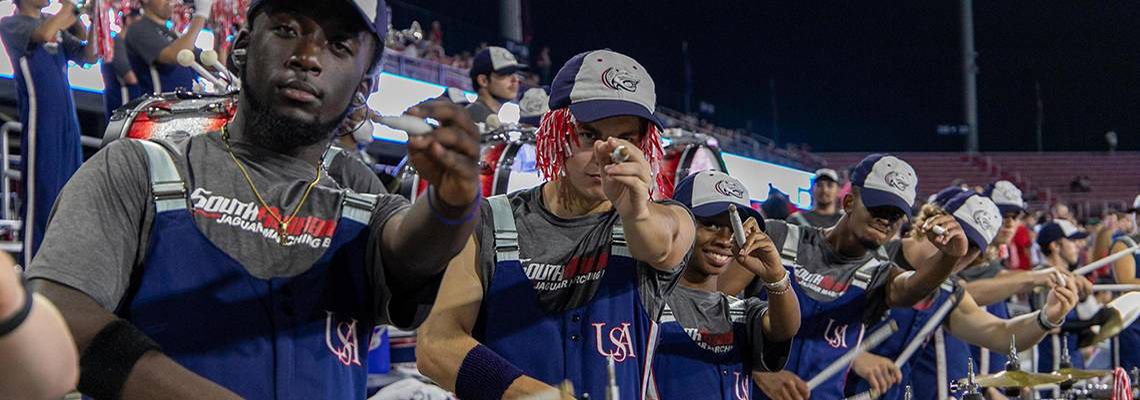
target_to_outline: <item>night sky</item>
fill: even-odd
[[[939,136],[935,125],[963,123],[959,1],[693,1],[561,1],[523,0],[529,11],[533,50],[550,45],[555,68],[578,52],[607,47],[634,57],[647,67],[657,83],[659,103],[675,109],[683,109],[684,71],[681,43],[688,40],[693,72],[693,109],[699,100],[714,104],[717,112],[707,118],[727,127],[748,127],[762,135],[774,137],[770,80],[775,82],[780,142],[808,143],[817,151],[955,151],[963,149],[965,136]],[[1120,139],[1119,149],[1140,150],[1140,3],[1128,1],[1076,1],[1030,2],[976,1],[974,5],[979,99],[981,151],[1036,150],[1036,82],[1040,82],[1044,114],[1044,150],[1106,150],[1104,132],[1115,129]],[[397,28],[417,19],[426,25],[434,18],[443,21],[446,47],[451,54],[482,41],[494,43],[498,28],[498,0],[392,1]]]

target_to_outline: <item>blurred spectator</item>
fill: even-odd
[[[1083,193],[1091,192],[1091,178],[1084,175],[1074,177],[1070,184],[1070,191],[1073,192],[1085,192]]]
[[[548,46],[544,46],[539,52],[536,58],[535,65],[540,76],[540,84],[545,85],[550,83],[552,63],[550,55],[550,49]]]
[[[431,30],[429,36],[429,40],[434,44],[438,46],[442,46],[442,39],[443,33],[441,24],[438,20],[432,22],[431,26]]]
[[[1022,223],[1018,226],[1010,244],[1011,249],[1008,268],[1014,270],[1030,270],[1037,262],[1031,258],[1031,252],[1035,239],[1035,232],[1033,228],[1035,220],[1035,216],[1031,213],[1027,213],[1022,219]]]

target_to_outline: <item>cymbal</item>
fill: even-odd
[[[1114,371],[1108,370],[1085,370],[1073,368],[1064,368],[1054,372],[1056,374],[1067,377],[1069,379],[1076,381],[1105,376],[1112,375]]]
[[[1002,371],[994,374],[982,375],[975,378],[975,383],[981,387],[1029,387],[1048,384],[1059,383],[1069,379],[1068,375],[1035,373],[1023,371]],[[958,381],[962,386],[968,383],[966,379],[962,379]]]
[[[1114,337],[1128,327],[1140,317],[1140,292],[1132,292],[1119,297],[1104,307],[1110,311],[1110,315],[1108,321],[1101,325],[1097,333],[1092,340],[1091,343],[1095,344]]]

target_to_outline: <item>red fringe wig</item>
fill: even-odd
[[[572,143],[578,143],[579,139],[574,129],[575,121],[568,107],[545,112],[536,134],[536,166],[545,180],[550,181],[556,180],[562,175],[566,160],[571,154]],[[651,167],[651,177],[657,185],[650,185],[651,197],[656,198],[666,191],[666,184],[659,173],[661,164],[664,157],[661,141],[661,134],[654,123],[649,122],[639,147]]]

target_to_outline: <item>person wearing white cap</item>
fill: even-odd
[[[794,336],[800,324],[800,307],[791,286],[789,271],[781,263],[779,250],[764,232],[763,217],[751,207],[747,189],[740,181],[720,171],[704,171],[689,176],[679,183],[673,198],[688,207],[697,219],[696,241],[678,287],[666,298],[666,307],[661,319],[661,337],[654,363],[654,381],[662,399],[751,399],[752,386],[751,371],[779,371],[788,348],[786,342]],[[717,292],[717,279],[734,262],[757,276],[764,284],[769,300],[763,301],[757,298],[740,299]],[[732,213],[743,222],[735,226]]]
[[[651,382],[658,316],[685,263],[695,237],[694,219],[685,206],[672,201],[654,202],[651,195],[665,185],[657,172],[662,158],[654,82],[645,67],[632,58],[608,49],[577,54],[559,70],[551,87],[549,107],[536,133],[537,166],[547,182],[537,187],[486,199],[475,238],[447,269],[433,313],[419,331],[417,358],[421,372],[468,400],[516,398],[548,392],[566,380],[596,400],[613,395],[626,399],[654,398],[656,388]],[[606,388],[612,378],[619,388]]]
[[[473,88],[477,95],[476,101],[468,105],[467,109],[473,121],[478,122],[485,122],[487,117],[491,115],[497,115],[503,104],[516,98],[519,90],[520,78],[517,71],[527,68],[525,64],[520,64],[510,51],[502,47],[490,46],[477,53],[472,61],[472,66],[469,73]]]
[[[1079,264],[1080,249],[1076,241],[1089,237],[1088,233],[1080,230],[1070,221],[1061,219],[1044,225],[1040,228],[1036,241],[1044,257],[1041,264],[1034,270],[1058,271],[1062,273],[1068,273]],[[1047,373],[1060,369],[1062,347],[1067,344],[1073,368],[1084,369],[1084,360],[1078,348],[1078,338],[1075,333],[1065,330],[1058,334],[1052,334],[1050,340],[1043,341],[1037,346],[1034,361],[1038,372]],[[1091,290],[1091,283],[1084,277],[1077,277],[1069,280],[1085,287],[1079,292],[1082,302]],[[1029,298],[1032,309],[1041,309],[1045,301],[1043,294],[1035,294]],[[1078,317],[1074,310],[1066,317],[1075,321]],[[1063,338],[1066,343],[1062,343]]]
[[[821,228],[828,228],[835,225],[842,215],[837,203],[840,186],[838,174],[833,169],[823,168],[816,171],[812,183],[812,196],[813,206],[811,210],[797,212],[789,216],[788,220],[802,226],[811,226]]]
[[[520,116],[519,123],[525,125],[536,127],[540,125],[542,116],[550,110],[548,93],[543,88],[532,88],[525,91],[519,102],[519,106]]]
[[[814,377],[834,361],[859,344],[864,325],[877,323],[882,315],[882,306],[909,307],[926,298],[935,291],[967,254],[968,242],[966,232],[953,217],[945,215],[934,218],[928,222],[944,232],[940,237],[929,232],[930,240],[938,250],[932,255],[933,267],[907,274],[893,262],[877,257],[877,250],[899,232],[903,223],[911,213],[916,194],[917,177],[909,164],[893,156],[875,153],[861,161],[852,175],[852,191],[842,199],[843,216],[834,227],[827,229],[799,226],[776,220],[767,220],[765,231],[781,251],[784,264],[795,271],[794,287],[803,314],[801,327],[792,342],[789,358],[784,371],[774,373],[754,372],[752,377],[762,390],[758,398],[793,399],[811,398],[834,399],[843,397],[843,373],[830,377],[809,393],[803,382]],[[753,274],[742,267],[732,266],[719,280],[719,289],[727,294],[736,294],[747,289],[746,294],[764,296]]]
[[[1076,304],[1075,283],[1069,282],[1072,287],[1062,287],[1052,292],[1044,312],[1010,319],[992,315],[978,305],[968,291],[963,290],[956,278],[950,278],[929,298],[913,307],[891,309],[891,317],[900,324],[901,330],[878,347],[856,359],[852,366],[853,375],[849,375],[846,394],[851,395],[870,389],[888,399],[902,399],[901,383],[912,386],[915,399],[948,398],[943,385],[929,385],[933,382],[951,382],[966,375],[968,353],[962,341],[998,352],[1007,352],[1011,335],[1016,337],[1019,348],[1026,348],[1037,343],[1048,331],[1040,320],[1059,321]],[[927,204],[916,221],[916,230],[907,238],[889,243],[884,248],[884,253],[905,269],[919,271],[933,266],[926,260],[938,250],[929,239],[927,220],[942,215],[952,215],[969,237],[969,254],[961,259],[958,268],[969,265],[990,246],[999,231],[1000,219],[998,207],[987,197],[971,191],[963,192],[941,204]],[[916,335],[919,329],[928,322],[938,308],[946,302],[956,302],[945,320],[943,327],[933,333],[946,343],[943,347],[928,345],[900,368],[892,362],[912,340],[926,340]]]

